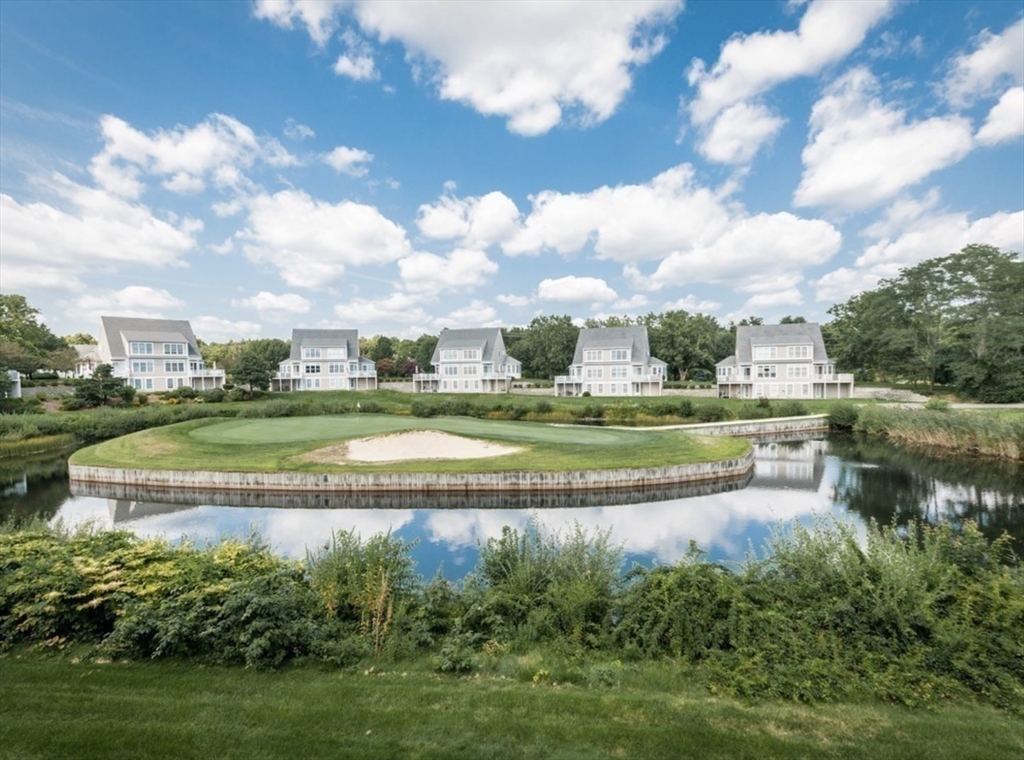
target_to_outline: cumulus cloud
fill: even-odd
[[[365,165],[373,160],[374,156],[367,151],[343,146],[339,146],[322,157],[324,161],[338,172],[354,177],[360,177],[367,175],[368,169]]]
[[[276,294],[265,291],[261,291],[255,295],[247,298],[232,299],[231,305],[236,308],[247,308],[256,310],[261,320],[272,321],[281,321],[299,314],[309,313],[313,305],[310,301],[300,295],[292,293]]]
[[[1024,87],[1015,87],[1005,92],[996,105],[992,107],[983,126],[979,130],[976,136],[977,142],[983,145],[990,146],[1005,142],[1016,140],[1024,136]]]
[[[473,300],[470,304],[452,311],[448,314],[432,321],[435,329],[465,327],[491,327],[500,326],[495,309],[485,302],[480,300]]]
[[[246,125],[234,118],[216,113],[193,127],[179,125],[169,130],[157,130],[148,135],[136,129],[120,118],[110,115],[101,116],[100,127],[104,147],[91,161],[89,170],[96,184],[105,190],[131,200],[138,199],[146,187],[142,179],[147,175],[162,178],[162,185],[173,192],[194,193],[204,191],[209,180],[219,187],[239,187],[244,181],[244,172],[258,160],[275,167],[293,166],[299,162],[276,139],[258,136]]]
[[[894,196],[904,189],[921,181],[933,172],[957,162],[973,149],[971,126],[967,119],[954,115],[911,122],[904,111],[878,99],[878,82],[868,70],[857,67],[833,83],[812,109],[810,141],[802,153],[804,172],[794,196],[795,206],[828,206],[847,209],[865,209]]]
[[[290,116],[286,121],[284,132],[285,136],[291,139],[299,141],[309,138],[315,137],[315,131],[307,125],[301,123]]]
[[[176,318],[186,303],[164,289],[158,289],[146,286],[129,286],[118,290],[93,290],[70,301],[67,305],[66,312],[73,315],[78,320],[92,324],[98,324],[101,316],[110,315],[145,318]]]
[[[196,336],[205,341],[222,341],[259,338],[262,328],[259,323],[243,320],[234,321],[212,316],[206,315],[192,318],[190,322]]]
[[[403,286],[407,291],[435,294],[450,290],[472,289],[484,284],[490,276],[498,272],[498,265],[489,259],[483,251],[464,249],[456,249],[444,257],[430,253],[418,252],[397,261]]]
[[[715,119],[711,128],[698,145],[698,151],[707,159],[718,163],[735,164],[749,163],[763,145],[772,140],[785,124],[786,120],[773,114],[763,105],[739,103],[727,108]]]
[[[693,294],[689,294],[685,297],[666,302],[662,306],[663,311],[683,310],[683,311],[699,313],[716,312],[722,307],[722,303],[715,301],[702,299]]]
[[[594,3],[582,12],[579,3],[554,0],[539,3],[498,0],[487,2],[382,3],[360,0],[350,4],[315,0],[258,0],[254,15],[284,28],[304,27],[317,44],[324,47],[339,25],[339,16],[349,8],[364,34],[385,43],[396,40],[405,46],[407,59],[422,78],[435,85],[441,98],[466,104],[483,114],[506,118],[509,130],[520,135],[539,135],[568,119],[586,125],[602,121],[613,114],[631,87],[633,69],[650,61],[666,44],[662,31],[683,8],[677,0],[636,0],[626,3]],[[365,53],[348,51],[339,61],[345,75],[366,71]]]
[[[349,29],[341,35],[347,51],[338,57],[334,65],[334,70],[336,74],[358,81],[367,81],[379,79],[380,75],[377,70],[373,55],[373,48],[369,43],[358,36],[353,30]]]
[[[816,74],[828,65],[843,59],[861,44],[869,30],[889,14],[893,6],[891,0],[860,0],[856,2],[828,2],[817,0],[809,3],[796,32],[773,31],[734,36],[723,45],[717,62],[710,69],[703,60],[695,59],[689,68],[687,76],[689,84],[697,88],[697,95],[688,107],[693,123],[706,124],[729,106],[753,98],[790,79]]]
[[[443,195],[436,203],[420,205],[416,223],[422,235],[430,239],[447,240],[459,240],[463,246],[485,248],[493,244],[506,242],[516,234],[519,228],[520,213],[514,202],[502,193],[495,191],[480,197],[457,198],[450,195]]]
[[[101,190],[80,185],[59,174],[55,174],[45,182],[45,188],[57,196],[58,206],[42,202],[22,203],[5,194],[0,195],[0,249],[3,253],[5,287],[11,287],[9,278],[21,278],[28,271],[43,273],[50,268],[64,270],[71,284],[75,282],[72,275],[115,264],[157,267],[184,265],[184,256],[197,246],[196,236],[202,229],[202,223],[190,217],[168,221],[155,217],[149,208]],[[39,284],[53,280],[44,276]]]
[[[235,235],[249,261],[275,267],[285,282],[294,287],[325,288],[344,275],[346,267],[388,263],[413,254],[403,228],[386,218],[374,207],[349,201],[334,204],[314,198],[302,191],[286,190],[272,195],[260,194],[246,200],[247,218],[245,227]]]
[[[537,290],[538,300],[561,303],[605,303],[617,300],[619,295],[601,278],[570,276],[554,279],[550,278],[542,280],[539,284]]]
[[[519,308],[529,305],[531,303],[531,299],[527,296],[512,294],[500,294],[495,297],[498,302],[508,306]]]
[[[968,105],[979,98],[993,96],[1009,84],[1024,85],[1024,17],[1013,23],[997,36],[987,29],[975,38],[975,51],[958,56],[954,61],[944,87],[945,94],[950,103],[958,107]]]
[[[413,294],[395,291],[381,298],[357,298],[334,306],[334,313],[344,326],[368,326],[376,332],[382,331],[409,337],[415,337],[429,330],[432,319],[423,306],[429,299],[422,294]]]

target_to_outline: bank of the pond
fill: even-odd
[[[424,419],[366,415],[345,415],[332,417],[218,421],[197,421],[139,433],[80,450],[70,460],[71,481],[164,488],[335,492],[358,491],[489,491],[639,488],[741,477],[753,468],[753,452],[748,441],[717,436],[699,437],[672,430],[617,429],[454,418]],[[412,431],[431,431],[449,436],[446,441],[502,447],[503,455],[458,459],[433,451],[391,461],[354,461],[343,454],[358,441],[379,439],[383,447]],[[339,451],[333,458],[322,453]]]

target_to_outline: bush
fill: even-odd
[[[930,411],[945,412],[951,411],[952,408],[950,404],[947,400],[937,397],[933,397],[928,399],[924,405],[925,409]]]
[[[783,400],[774,402],[772,409],[772,416],[777,417],[787,417],[806,416],[809,412],[805,404],[800,401],[793,401]]]
[[[829,428],[836,430],[852,430],[858,421],[860,411],[858,406],[851,404],[836,404],[829,409],[828,416]]]
[[[551,402],[546,400],[540,400],[535,404],[534,409],[535,413],[540,414],[548,414],[552,412],[554,408]]]
[[[695,415],[700,422],[707,423],[725,421],[730,418],[728,410],[723,405],[715,403],[702,405],[697,408]]]
[[[223,402],[227,394],[223,388],[214,388],[200,393],[200,399],[206,403],[219,403]]]

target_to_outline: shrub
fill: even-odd
[[[809,413],[805,404],[800,401],[794,401],[783,400],[774,402],[772,410],[773,416],[778,417],[786,417],[805,416]]]
[[[228,392],[227,397],[230,402],[238,402],[246,400],[247,396],[246,392],[242,388],[236,387],[232,387]],[[225,388],[227,387],[225,383]]]
[[[857,422],[859,417],[859,407],[852,404],[836,404],[829,409],[828,416],[829,427],[836,430],[852,430]]]
[[[540,414],[548,414],[552,412],[554,408],[551,402],[546,400],[540,400],[535,404],[534,409],[535,413]]]
[[[697,408],[695,415],[700,422],[707,423],[724,421],[729,419],[729,412],[723,405],[715,403],[702,405]]]
[[[947,400],[937,397],[933,397],[928,399],[924,405],[925,409],[930,411],[945,412],[951,411],[952,408],[950,404]]]
[[[219,403],[223,402],[227,394],[223,388],[214,388],[200,393],[201,400],[207,403]]]

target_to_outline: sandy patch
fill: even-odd
[[[395,434],[352,440],[345,443],[324,447],[305,455],[308,460],[327,463],[360,462],[374,463],[429,459],[471,459],[501,456],[518,452],[520,448],[434,431],[410,431]]]

